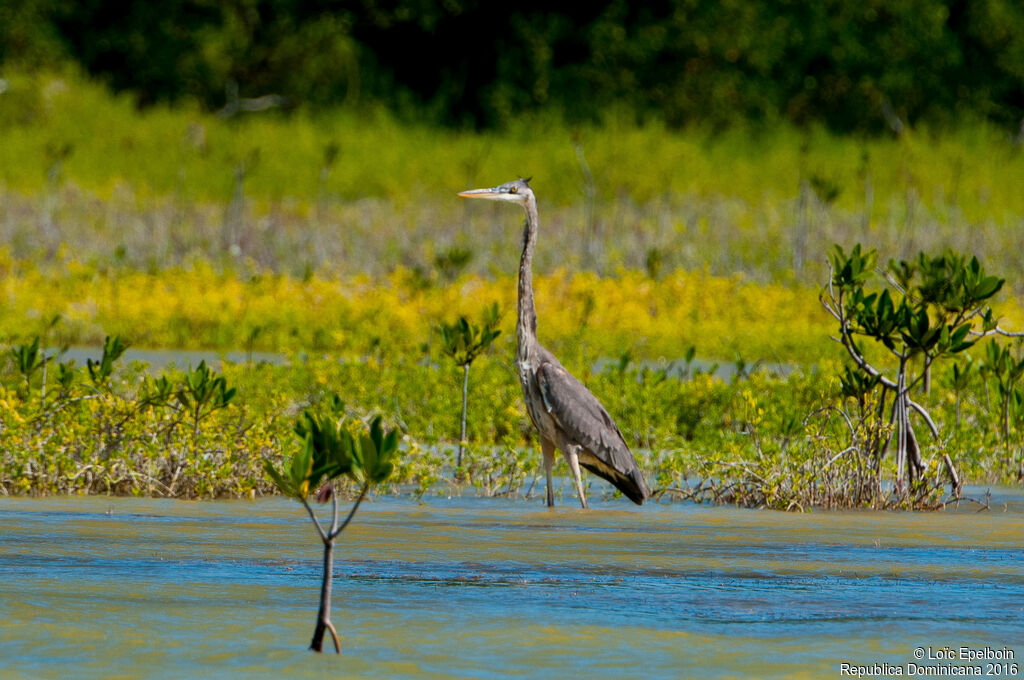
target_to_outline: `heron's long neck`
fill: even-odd
[[[518,315],[516,331],[517,335],[517,357],[521,362],[528,358],[537,342],[536,337],[537,320],[532,285],[532,262],[537,233],[538,221],[535,203],[531,200],[526,205],[526,221],[524,229],[524,243],[519,272],[518,285]]]

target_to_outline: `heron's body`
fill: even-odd
[[[608,480],[634,502],[640,504],[651,495],[642,474],[614,421],[597,399],[586,387],[566,370],[552,353],[540,345],[536,335],[537,321],[532,288],[532,261],[538,226],[535,196],[525,180],[516,180],[493,188],[461,192],[461,196],[519,203],[527,215],[518,285],[517,352],[516,363],[527,411],[540,436],[547,483],[547,505],[553,505],[552,470],[556,448],[562,451],[570,467],[582,507],[587,507],[579,469],[583,467]]]

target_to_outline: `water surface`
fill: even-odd
[[[337,551],[333,620],[342,636],[343,654],[314,655],[306,650],[316,613],[321,552],[312,526],[298,504],[284,500],[205,502],[108,498],[0,499],[0,678],[215,677],[536,678],[840,677],[840,663],[868,664],[949,663],[914,659],[914,648],[1008,648],[1024,663],[1024,493],[1004,490],[988,512],[792,514],[677,504],[636,507],[625,501],[598,503],[587,513],[566,505],[549,512],[536,502],[480,499],[375,499],[364,504]]]

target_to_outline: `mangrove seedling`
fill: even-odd
[[[196,369],[189,368],[184,377],[182,385],[175,394],[178,403],[192,418],[193,451],[198,451],[199,428],[200,422],[215,411],[227,407],[236,394],[236,388],[229,388],[225,378],[208,368],[204,359]],[[162,389],[166,392],[166,382],[156,385],[158,392]]]
[[[1017,385],[1024,377],[1024,358],[1019,349],[1024,346],[1024,341],[1018,338],[1017,343],[1018,350],[1016,358],[1009,347],[999,345],[993,340],[986,347],[986,357],[981,369],[982,374],[995,383],[999,400],[999,430],[1003,443],[1008,444],[1010,437],[1011,407],[1024,402],[1024,392]]]
[[[457,246],[453,246],[435,256],[434,261],[435,268],[440,271],[443,280],[447,283],[455,281],[471,262],[473,257],[473,251],[469,249]]]
[[[23,344],[13,347],[10,351],[15,363],[17,369],[24,379],[26,386],[26,397],[31,388],[31,383],[34,373],[44,365],[44,354],[39,351],[40,338],[37,334],[31,343]]]
[[[460,317],[458,321],[452,324],[443,323],[438,327],[442,337],[444,354],[452,358],[455,363],[463,369],[463,379],[460,438],[456,462],[456,469],[461,471],[464,448],[466,444],[468,388],[470,366],[477,357],[486,350],[501,333],[497,328],[500,319],[499,306],[495,303],[484,310],[482,325],[477,325],[468,321],[465,317]]]
[[[87,359],[87,367],[90,378],[97,389],[103,388],[106,384],[108,379],[113,372],[115,363],[123,354],[128,346],[119,335],[105,337],[102,357],[98,361]]]
[[[952,364],[949,374],[949,385],[953,389],[955,397],[955,428],[960,429],[961,413],[961,396],[968,388],[972,379],[974,364],[972,358],[968,355],[962,365],[958,363]]]
[[[271,461],[264,459],[264,468],[281,492],[301,503],[311,518],[323,544],[323,573],[318,614],[310,649],[322,653],[324,634],[330,632],[336,652],[340,654],[340,643],[337,632],[330,619],[334,548],[336,539],[349,524],[367,493],[373,486],[384,482],[391,476],[398,450],[399,434],[397,428],[385,432],[381,416],[374,417],[368,428],[360,427],[355,433],[348,425],[335,399],[335,407],[323,412],[306,411],[297,421],[294,428],[302,443],[285,470],[278,470]],[[356,483],[359,489],[356,499],[344,520],[340,523],[334,482],[341,477],[347,477]],[[332,505],[330,528],[325,528],[307,499],[311,491],[320,488],[316,498],[322,502],[330,501]]]

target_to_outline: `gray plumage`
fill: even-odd
[[[552,353],[539,344],[536,334],[537,321],[532,288],[532,261],[538,226],[536,199],[526,180],[518,180],[495,187],[461,192],[459,196],[517,203],[526,211],[523,250],[519,272],[517,314],[517,368],[528,413],[539,433],[547,481],[547,505],[553,506],[552,472],[555,448],[560,449],[568,462],[582,507],[587,507],[579,470],[581,466],[609,481],[635,503],[640,504],[651,495],[646,482],[617,425],[594,395],[562,366]]]

